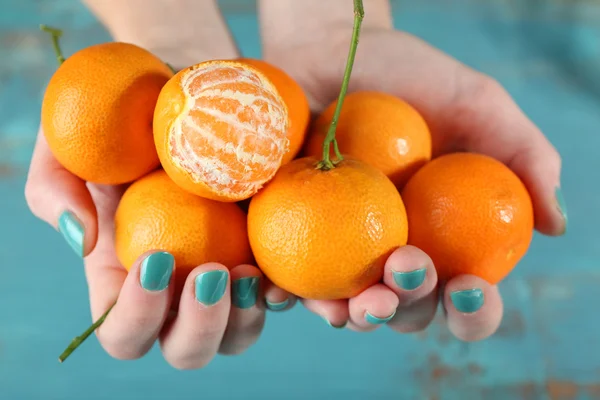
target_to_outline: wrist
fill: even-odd
[[[347,33],[350,39],[354,21],[353,2],[313,0],[258,0],[259,8],[260,27],[265,56],[275,53],[289,52],[289,48],[302,48],[312,44],[318,43],[326,46],[335,45],[339,37]],[[389,0],[364,0],[365,16],[362,23],[362,30],[393,30],[393,24]]]
[[[152,52],[165,61],[177,68],[181,68],[208,59],[226,59],[238,57],[238,52],[234,41],[221,14],[216,0],[129,0],[125,2],[118,0],[84,0],[85,3],[105,27],[115,41],[133,43]]]

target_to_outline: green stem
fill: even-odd
[[[339,150],[335,135],[338,121],[341,111],[343,103],[348,87],[357,49],[362,21],[364,17],[364,8],[362,0],[354,0],[354,21],[352,38],[342,83],[335,111],[328,131],[323,143],[323,159],[318,163],[318,168],[322,170],[328,170],[334,168],[337,163],[344,160]],[[337,159],[333,163],[330,157],[330,150],[332,142]]]
[[[65,60],[59,45],[59,39],[62,35],[62,30],[55,28],[50,27],[43,24],[39,26],[41,30],[50,34],[52,39],[53,46],[56,56],[59,65],[61,65]]]
[[[63,352],[59,357],[59,363],[65,361],[74,350],[80,345],[103,323],[109,313],[116,303],[115,302],[108,308],[104,314],[85,331],[79,336],[73,339],[69,345]]]

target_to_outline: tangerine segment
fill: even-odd
[[[402,199],[392,182],[379,170],[355,159],[346,158],[334,168],[326,172],[315,168],[318,158],[309,157],[294,160],[280,168],[274,179],[251,199],[248,215],[248,231],[251,248],[259,267],[274,284],[302,298],[325,300],[344,299],[354,297],[370,286],[381,280],[385,262],[392,251],[406,243],[408,235],[407,217]]]
[[[241,62],[216,60],[204,62],[180,71],[165,86],[159,96],[154,118],[154,137],[160,161],[169,177],[182,188],[194,194],[211,199],[230,202],[243,200],[252,196],[275,175],[289,146],[287,135],[289,120],[287,107],[274,85],[261,72]]]
[[[290,117],[290,125],[288,131],[288,137],[290,141],[289,151],[283,157],[282,164],[286,164],[295,158],[298,154],[303,146],[310,120],[310,108],[308,99],[302,87],[288,74],[282,69],[263,60],[247,58],[243,58],[238,60],[257,68],[267,76],[273,83],[286,103]]]

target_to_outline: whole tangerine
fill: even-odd
[[[193,65],[178,72],[163,88],[158,98],[154,119],[154,137],[159,159],[165,171],[176,184],[193,194],[214,200],[234,202],[249,198],[275,175],[289,146],[287,135],[289,120],[287,107],[274,85],[264,74],[253,67],[239,61],[213,60]]]
[[[86,181],[103,184],[121,184],[131,182],[160,166],[153,139],[152,123],[155,104],[161,89],[173,74],[167,65],[150,52],[133,44],[110,42],[90,46],[78,51],[66,59],[51,77],[43,99],[41,114],[41,126],[50,150],[58,161],[70,172]]]
[[[309,103],[307,96],[301,86],[288,74],[280,68],[263,60],[248,58],[243,58],[239,60],[258,69],[269,78],[278,90],[288,109],[290,121],[287,136],[290,142],[288,150],[283,157],[282,164],[286,164],[296,157],[303,146],[311,115]]]
[[[399,193],[391,181],[379,170],[358,160],[347,158],[337,164],[335,168],[327,170],[317,168],[319,160],[313,156],[294,160],[281,167],[273,179],[251,199],[248,214],[248,233],[252,250],[259,267],[273,283],[295,295],[308,299],[343,299],[355,296],[381,279],[387,257],[397,248],[406,244],[408,226],[404,205]]]
[[[343,103],[336,131],[336,139],[341,153],[350,155],[383,171],[400,189],[416,171],[432,158],[432,142],[430,130],[426,122],[419,112],[408,103],[399,98],[389,94],[375,91],[358,91],[347,94]],[[322,156],[322,144],[332,121],[338,101],[336,99],[318,117],[308,135],[305,148],[305,155]]]
[[[247,235],[247,223],[245,213],[234,203],[219,202],[193,195],[176,185],[163,170],[157,170],[134,182],[125,192],[119,203],[115,216],[115,248],[119,260],[128,271],[139,256],[150,250],[161,250],[170,252],[174,256],[176,265],[175,271],[176,287],[180,290],[191,270],[201,264],[209,262],[219,262],[229,268],[242,264],[251,263],[253,259]]]
[[[408,216],[409,229],[408,242],[424,251],[433,259],[440,281],[446,281],[460,274],[473,274],[495,285],[508,275],[527,252],[533,236],[534,218],[531,198],[522,181],[504,164],[488,156],[471,153],[452,153],[434,159],[417,172],[407,183],[402,193]]]

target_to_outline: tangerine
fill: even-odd
[[[347,95],[342,105],[335,136],[341,153],[350,155],[374,166],[382,171],[400,188],[421,167],[432,158],[432,141],[429,128],[425,120],[411,105],[397,97],[385,93],[372,91],[358,91]],[[336,100],[329,105],[316,120],[307,138],[305,149],[305,155],[321,156],[323,151],[322,145],[332,121],[338,101]]]
[[[300,85],[289,75],[285,71],[278,67],[265,61],[251,58],[242,58],[240,61],[255,67],[268,77],[276,87],[287,106],[290,120],[287,136],[290,141],[289,149],[283,157],[282,164],[286,164],[296,157],[302,148],[306,135],[307,129],[310,119],[310,110],[308,98]]]
[[[193,65],[178,72],[163,88],[158,98],[154,120],[154,136],[159,158],[165,171],[176,184],[193,194],[215,200],[233,202],[249,198],[274,176],[290,146],[287,134],[289,119],[287,107],[274,85],[264,74],[253,67],[239,61],[213,60]]]
[[[75,53],[65,60],[50,79],[43,100],[41,114],[41,126],[49,147],[56,159],[70,172],[86,181],[103,184],[121,184],[133,181],[160,166],[153,139],[152,122],[155,104],[161,89],[173,74],[167,65],[149,51],[128,43],[110,42],[90,46]]]
[[[161,250],[170,252],[175,258],[176,265],[175,272],[176,288],[180,290],[191,270],[201,264],[209,262],[219,262],[230,268],[254,261],[248,241],[246,215],[235,203],[219,202],[196,196],[182,189],[173,182],[163,170],[157,170],[134,182],[125,192],[118,206],[115,216],[115,248],[119,260],[128,271],[140,255],[149,250]]]
[[[259,267],[273,283],[293,294],[308,299],[343,299],[355,296],[381,279],[386,260],[393,250],[405,244],[407,239],[407,217],[401,196],[391,181],[379,170],[358,160],[347,158],[337,164],[335,168],[325,171],[315,167],[319,162],[318,158],[307,157],[294,160],[282,167],[271,181],[251,199],[248,214],[248,231],[251,248]]]
[[[432,258],[441,282],[461,274],[473,274],[492,284],[496,284],[509,274],[527,251],[533,236],[534,220],[532,201],[526,188],[520,179],[504,164],[488,156],[470,153],[453,153],[434,159],[417,172],[407,183],[402,193],[407,211],[409,227],[408,244],[419,247]]]

